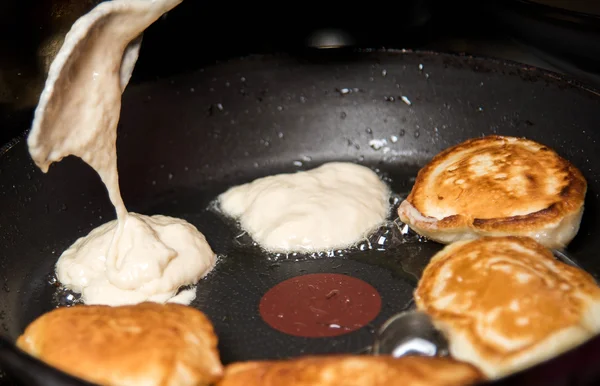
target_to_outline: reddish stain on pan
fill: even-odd
[[[329,337],[343,335],[362,328],[370,322],[379,314],[381,307],[381,297],[374,287],[362,280],[341,274],[318,273],[295,277],[282,282],[271,288],[262,298],[259,305],[259,311],[263,320],[274,329],[290,335],[302,337]]]

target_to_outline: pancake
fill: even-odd
[[[85,380],[102,385],[119,386],[141,385],[150,386],[168,385],[187,386],[208,385],[218,380],[222,375],[223,370],[217,350],[217,340],[210,322],[199,310],[177,304],[142,303],[134,306],[111,307],[107,306],[80,306],[56,309],[43,315],[30,324],[17,341],[17,347],[57,368]]]
[[[418,357],[405,357],[397,359],[390,356],[361,356],[342,355],[338,356],[308,356],[290,360],[270,361],[256,361],[230,364],[226,369],[224,377],[216,386],[277,386],[281,385],[292,386],[395,386],[458,386],[469,385],[483,379],[481,373],[472,366],[446,358]]]
[[[443,332],[448,340],[450,354],[455,358],[475,365],[489,378],[497,378],[530,366],[561,353],[587,340],[600,331],[600,289],[590,275],[579,269],[555,260],[550,251],[530,238],[509,236],[505,237],[484,237],[477,240],[458,242],[447,246],[433,257],[424,272],[415,292],[416,308],[430,315],[436,327]]]
[[[270,252],[290,253],[297,252],[315,252],[346,248],[362,240],[386,220],[390,210],[389,197],[389,189],[376,173],[367,167],[347,162],[330,162],[310,170],[279,174],[256,179],[252,182],[232,187],[218,197],[220,207],[224,214],[239,221],[240,225],[261,247]]]
[[[94,229],[88,234],[76,240],[74,244],[62,253],[56,264],[56,275],[61,285],[70,290],[81,294],[81,300],[88,305],[106,305],[115,306],[135,304],[147,301],[160,303],[171,302],[183,304],[190,304],[196,296],[196,283],[214,268],[217,258],[203,234],[193,225],[184,220],[162,215],[149,216],[128,212],[121,230],[119,220],[110,221]],[[119,260],[111,261],[107,255],[111,246]],[[121,231],[119,242],[114,242],[116,234]]]
[[[562,248],[572,240],[578,231],[583,212],[587,183],[579,170],[548,147],[530,140],[512,137],[489,136],[469,140],[441,152],[420,170],[410,194],[400,206],[398,212],[400,219],[411,227],[414,231],[435,241],[447,244],[457,241],[473,239],[482,236],[503,236],[510,235],[531,237],[549,248]]]

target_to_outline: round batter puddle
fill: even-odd
[[[295,277],[284,281],[271,288],[262,298],[259,305],[259,311],[263,320],[274,329],[290,335],[302,337],[329,337],[343,335],[362,328],[374,319],[381,310],[381,297],[374,287],[362,280],[341,274],[316,273]]]

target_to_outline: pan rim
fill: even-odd
[[[562,83],[570,87],[589,93],[592,98],[600,98],[600,89],[572,76],[510,60],[481,55],[472,55],[464,53],[444,52],[429,50],[385,48],[355,48],[350,51],[350,55],[387,55],[391,56],[400,55],[411,55],[433,57],[444,57],[464,61],[468,60],[525,71],[544,77],[553,82]],[[295,56],[291,53],[280,52],[265,54],[253,54],[238,56],[225,60],[217,60],[205,66],[168,77],[131,84],[129,88],[136,88],[141,86],[187,76],[205,68],[237,62],[251,60],[297,59],[303,57]],[[0,160],[12,148],[26,139],[31,127],[29,126],[18,135],[12,138],[6,144],[0,144]],[[322,53],[323,57],[338,55],[340,50],[326,50],[310,49],[314,53]],[[32,112],[37,108],[37,103]]]

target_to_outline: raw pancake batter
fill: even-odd
[[[195,298],[195,289],[186,290],[175,296],[178,288],[174,283],[195,283],[214,265],[214,258],[201,258],[214,256],[203,235],[192,225],[181,219],[157,215],[151,217],[132,213],[128,213],[121,237],[115,249],[116,262],[109,262],[111,269],[106,269],[107,265],[106,252],[120,220],[111,221],[95,229],[88,235],[79,239],[61,255],[56,265],[58,280],[62,283],[68,283],[69,288],[82,294],[87,304],[135,304],[148,300],[162,303],[167,301],[188,304]]]
[[[303,252],[322,251],[349,247],[365,237],[386,219],[389,211],[389,190],[385,183],[369,168],[352,163],[332,162],[308,171],[264,177],[249,183],[233,187],[219,197],[220,207],[226,215],[238,219],[243,229],[249,233],[257,243],[267,250],[275,252]]]
[[[128,82],[137,59],[142,32],[163,14],[178,5],[183,0],[114,0],[102,3],[74,23],[52,65],[36,111],[28,142],[30,154],[42,171],[47,172],[50,164],[70,155],[78,156],[96,170],[106,187],[117,214],[117,220],[103,225],[79,240],[60,257],[56,267],[59,280],[66,287],[82,293],[84,303],[116,305],[136,303],[146,300],[161,302],[170,301],[189,303],[195,297],[195,290],[185,291],[174,298],[179,288],[196,282],[214,266],[215,256],[202,234],[192,225],[183,220],[162,216],[149,217],[127,212],[120,194],[117,167],[116,140],[122,93]]]

